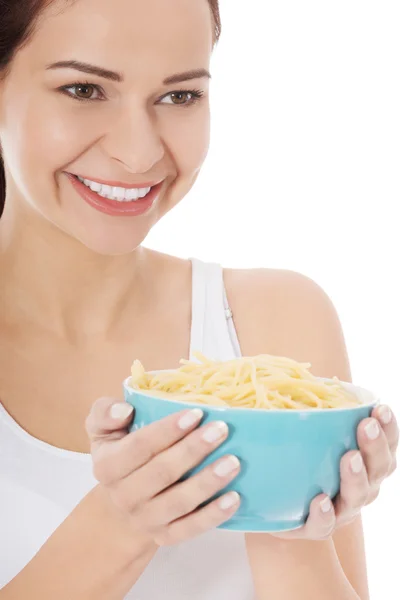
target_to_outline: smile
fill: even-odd
[[[149,182],[141,187],[132,187],[121,182],[113,182],[103,183],[88,179],[71,173],[64,172],[75,190],[84,201],[96,210],[111,216],[122,216],[126,217],[133,216],[137,217],[147,214],[158,200],[165,180],[163,180],[153,185]],[[122,185],[108,185],[119,183]]]
[[[122,202],[134,202],[145,197],[149,194],[151,187],[133,188],[120,187],[107,185],[94,181],[76,176],[78,180],[100,196],[107,199]]]

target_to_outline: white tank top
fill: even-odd
[[[0,589],[19,573],[74,508],[97,483],[93,476],[90,455],[63,450],[32,437],[15,422],[0,403]],[[125,600],[250,600],[254,600],[254,590],[245,547],[244,534],[215,529],[194,539],[176,546],[160,548]],[[197,350],[216,360],[227,360],[242,356],[223,282],[223,271],[220,265],[192,259],[193,269],[192,320],[190,352]]]

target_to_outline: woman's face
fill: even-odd
[[[207,0],[73,0],[56,0],[43,12],[31,41],[16,54],[10,72],[0,87],[0,137],[8,180],[7,199],[24,219],[39,216],[98,253],[114,255],[130,252],[142,243],[152,226],[185,196],[193,185],[206,156],[209,143],[209,78],[198,72],[192,80],[185,74],[180,81],[167,82],[168,78],[187,72],[209,69],[213,35],[211,12]],[[50,66],[67,60],[91,65],[91,73],[75,68]],[[134,189],[152,186],[159,184],[140,200]],[[75,175],[91,181],[90,187],[78,181]],[[95,72],[95,67],[109,73]]]

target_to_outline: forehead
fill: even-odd
[[[105,67],[114,68],[128,73],[133,70],[137,73],[165,72],[177,66],[183,70],[207,66],[211,56],[213,37],[213,24],[208,0],[56,0],[45,9],[38,21],[34,36],[29,44],[29,55],[33,61],[47,63],[52,60],[75,59],[100,64]]]

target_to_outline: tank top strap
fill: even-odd
[[[190,258],[192,265],[192,312],[191,329],[190,352],[190,360],[195,360],[193,354],[194,351],[204,352],[204,338],[206,311],[206,301],[207,283],[205,263],[195,258]]]
[[[228,302],[223,277],[223,267],[216,263],[207,263],[191,257],[192,267],[192,313],[190,359],[194,360],[193,351],[200,351],[208,357],[215,360],[229,360],[242,356],[233,320],[233,315]]]

